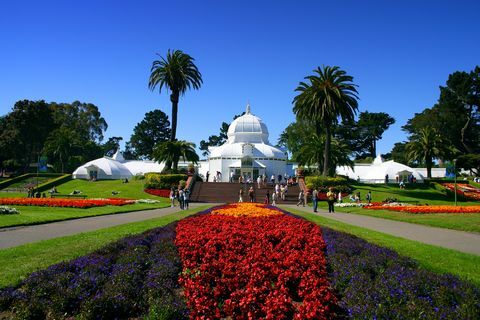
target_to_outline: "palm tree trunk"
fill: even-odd
[[[430,180],[431,176],[432,160],[432,158],[428,156],[425,160],[426,160],[427,175],[427,179],[428,177]]]
[[[330,157],[331,137],[331,130],[329,125],[325,125],[325,133],[326,135],[324,153],[324,160],[323,175],[325,176],[329,176]]]
[[[172,142],[176,140],[177,117],[178,111],[179,93],[175,91],[170,95],[170,99],[172,103],[172,117],[171,130],[171,134],[170,141],[172,141]]]

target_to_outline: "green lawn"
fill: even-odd
[[[457,230],[473,232],[480,232],[480,213],[476,214],[416,214],[397,212],[386,210],[369,210],[355,207],[347,208],[342,208],[336,207],[335,210],[339,212],[352,213],[394,220]],[[372,201],[376,202],[380,202],[388,198],[397,198],[399,202],[406,201],[419,201],[419,204],[440,205],[454,205],[453,200],[441,192],[432,188],[427,187],[423,184],[410,185],[404,190],[399,189],[397,185],[387,185],[354,184],[355,192],[361,192],[361,200],[365,201],[365,196],[370,189],[372,193]],[[458,202],[458,205],[466,206],[471,205],[480,205],[480,203],[471,201],[469,202]],[[327,209],[326,201],[318,203],[320,208]],[[350,202],[347,198],[343,202]]]
[[[171,222],[179,220],[197,212],[207,209],[211,205],[206,205],[201,207],[180,212],[162,217],[113,227],[85,233],[42,241],[7,249],[0,250],[0,287],[16,284],[32,272],[45,268],[53,264],[72,259],[89,253],[111,242],[126,236],[140,233],[153,228],[163,226]]]
[[[74,190],[80,190],[85,195],[90,198],[118,198],[141,199],[152,199],[159,200],[161,203],[153,204],[136,204],[121,206],[115,206],[97,207],[85,209],[69,208],[36,207],[34,206],[11,206],[16,208],[20,211],[20,215],[4,215],[0,216],[0,227],[8,227],[22,225],[29,225],[87,217],[101,215],[120,213],[150,209],[162,208],[169,205],[169,199],[159,197],[148,194],[143,191],[143,180],[133,180],[128,183],[124,183],[120,180],[107,180],[92,182],[81,180],[73,180],[56,187],[60,194],[68,194]],[[24,194],[7,193],[3,192],[0,197],[12,197],[16,196],[25,197]],[[112,195],[112,191],[120,192],[116,195]]]
[[[449,273],[472,282],[480,287],[480,256],[473,255],[439,247],[401,238],[339,222],[335,220],[293,209],[289,211],[308,220],[320,225],[358,236],[372,243],[395,250],[401,255],[409,257],[417,261],[421,267],[439,273]]]

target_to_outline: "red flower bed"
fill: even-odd
[[[57,198],[0,198],[0,205],[10,205],[33,206],[63,207],[82,208],[87,208],[94,207],[111,205],[116,206],[120,206],[133,203],[135,202],[133,200],[123,199],[79,199]]]
[[[480,213],[480,206],[459,206],[441,205],[437,205],[427,206],[429,205],[421,206],[387,206],[376,205],[372,206],[367,206],[363,207],[364,209],[377,210],[387,210],[404,212],[421,214],[428,213]]]
[[[144,193],[145,192],[149,194],[161,197],[169,198],[170,194],[170,190],[168,189],[144,189]]]
[[[324,251],[325,246],[320,227],[304,220],[282,214],[278,215],[262,217],[235,216],[219,214],[208,214],[190,218],[180,221],[177,227],[176,243],[183,265],[183,271],[180,277],[180,282],[184,287],[184,292],[190,311],[191,319],[231,318],[236,319],[333,319],[336,299],[332,292],[327,279]]]
[[[480,200],[480,189],[477,188],[468,184],[462,183],[457,183],[457,194],[462,196],[467,199],[472,200]],[[453,192],[455,192],[455,184],[453,183],[443,183],[442,185],[448,189]]]

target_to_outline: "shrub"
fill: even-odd
[[[305,178],[305,182],[308,189],[312,189],[317,188],[321,192],[328,192],[329,187],[333,187],[333,191],[339,193],[337,192],[347,193],[347,194],[352,192],[352,188],[348,184],[348,179],[341,177],[337,177],[331,178],[333,177],[317,176],[308,176]]]
[[[169,189],[173,186],[178,185],[181,180],[186,180],[187,176],[183,174],[168,174],[150,173],[146,173],[145,176],[145,189]]]

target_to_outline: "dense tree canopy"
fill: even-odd
[[[480,153],[480,67],[477,66],[474,70],[469,73],[465,72],[455,72],[449,76],[445,86],[440,86],[440,96],[438,101],[434,106],[414,115],[403,128],[408,133],[412,136],[419,133],[425,126],[430,126],[437,130],[443,138],[445,143],[452,144],[460,154],[476,153]]]
[[[1,166],[11,170],[16,169],[27,171],[31,163],[35,163],[42,154],[48,156],[48,161],[59,171],[69,172],[79,164],[102,155],[102,147],[100,143],[103,138],[103,134],[107,127],[106,121],[102,118],[97,106],[92,104],[76,101],[72,103],[48,103],[42,100],[36,101],[22,100],[16,102],[11,112],[0,118],[0,132]]]
[[[154,149],[153,157],[155,161],[168,163],[172,163],[172,168],[174,172],[178,172],[178,162],[181,160],[196,163],[200,160],[195,150],[196,145],[193,143],[181,140],[183,141],[169,141],[161,142],[156,145]],[[167,171],[171,168],[166,168]]]
[[[169,140],[171,132],[170,129],[170,123],[167,115],[162,111],[157,109],[146,113],[143,120],[134,127],[132,136],[127,144],[127,151],[131,153],[127,156],[130,157],[144,159],[153,159],[153,148],[159,143]]]

